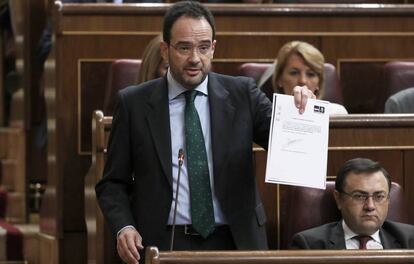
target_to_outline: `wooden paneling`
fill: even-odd
[[[44,91],[41,80],[42,66],[38,58],[38,43],[43,30],[46,24],[46,8],[44,0],[24,0],[23,28],[24,32],[23,38],[24,50],[23,48],[24,72],[23,84],[24,92],[24,122],[26,134],[26,144],[27,152],[26,164],[27,170],[26,175],[28,184],[32,182],[45,182],[47,178],[46,176],[47,150],[45,135],[46,115],[44,95]]]
[[[384,61],[368,61],[350,60],[352,61],[341,60],[339,63],[339,72],[342,80],[341,84],[343,95],[345,99],[344,103],[347,107],[348,111],[356,113],[368,113],[373,109],[380,109],[383,113],[383,107],[386,99],[381,91],[382,89],[381,83],[382,73],[382,68],[385,63]],[[353,89],[353,87],[370,87],[370,89]],[[363,78],[368,77],[370,78]]]
[[[52,236],[50,236],[43,234],[39,234],[39,263],[58,263],[58,257],[59,259],[58,252],[58,245],[57,238]]]
[[[9,222],[16,223],[26,223],[26,200],[27,196],[26,189],[26,169],[25,165],[26,161],[25,144],[25,135],[22,128],[10,128],[0,127],[0,171],[1,187],[7,189],[8,195],[6,210],[6,218]]]
[[[414,191],[412,187],[413,185],[414,187],[414,150],[406,150],[404,154],[403,160],[404,168],[404,178],[403,180],[405,188],[405,193],[404,191],[406,202],[407,200],[410,209],[408,213],[409,213],[409,215],[410,219],[414,219],[414,212],[413,208],[412,203],[414,200]],[[413,224],[413,220],[411,223]]]
[[[267,217],[267,221],[266,225],[269,248],[274,249],[278,248],[279,242],[279,230],[278,226],[279,218],[279,203],[278,199],[279,187],[274,184],[265,183],[265,179],[267,156],[267,152],[260,148],[256,148],[254,152],[254,161],[257,184],[260,194],[266,213]]]
[[[81,87],[89,87],[89,89],[81,89],[78,94],[79,96],[79,104],[80,113],[78,123],[80,128],[79,147],[79,152],[83,153],[91,151],[91,126],[81,125],[79,124],[86,124],[90,123],[92,112],[97,109],[103,109],[104,98],[107,82],[107,76],[109,76],[110,65],[112,61],[108,61],[100,61],[96,62],[82,61],[79,62],[79,69],[81,72],[80,77],[81,77],[80,81]],[[96,77],[100,75],[100,79]]]

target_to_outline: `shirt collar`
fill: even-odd
[[[168,96],[169,100],[171,100],[175,99],[175,98],[188,90],[175,80],[172,75],[170,71],[170,69],[169,68],[167,73],[168,89]],[[208,75],[207,75],[203,82],[198,85],[195,89],[196,90],[205,95],[208,95],[208,91],[207,87],[208,81]]]
[[[358,236],[358,234],[354,233],[348,226],[345,222],[346,221],[342,220],[342,226],[344,231],[345,241],[346,241],[355,237],[356,236]],[[381,243],[381,242],[379,234],[379,230],[378,230],[373,234],[372,233],[371,238],[376,241],[376,242]]]

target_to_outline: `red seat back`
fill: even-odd
[[[112,115],[116,102],[117,97],[116,95],[118,91],[128,86],[135,84],[137,79],[138,74],[141,64],[141,60],[125,59],[119,59],[112,62],[110,73],[108,77],[108,85],[106,89],[104,100],[104,105],[103,110],[105,115]]]

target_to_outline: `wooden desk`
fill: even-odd
[[[306,264],[310,263],[317,264],[351,264],[355,263],[376,264],[401,264],[414,263],[414,250],[290,250],[268,251],[206,251],[202,252],[192,251],[167,251],[161,252],[155,247],[151,247],[146,249],[147,258],[144,264],[233,264]]]

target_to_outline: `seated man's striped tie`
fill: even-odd
[[[366,251],[367,247],[367,242],[370,240],[372,240],[372,237],[370,236],[361,235],[353,237],[356,238],[359,242],[359,249],[365,249]]]

